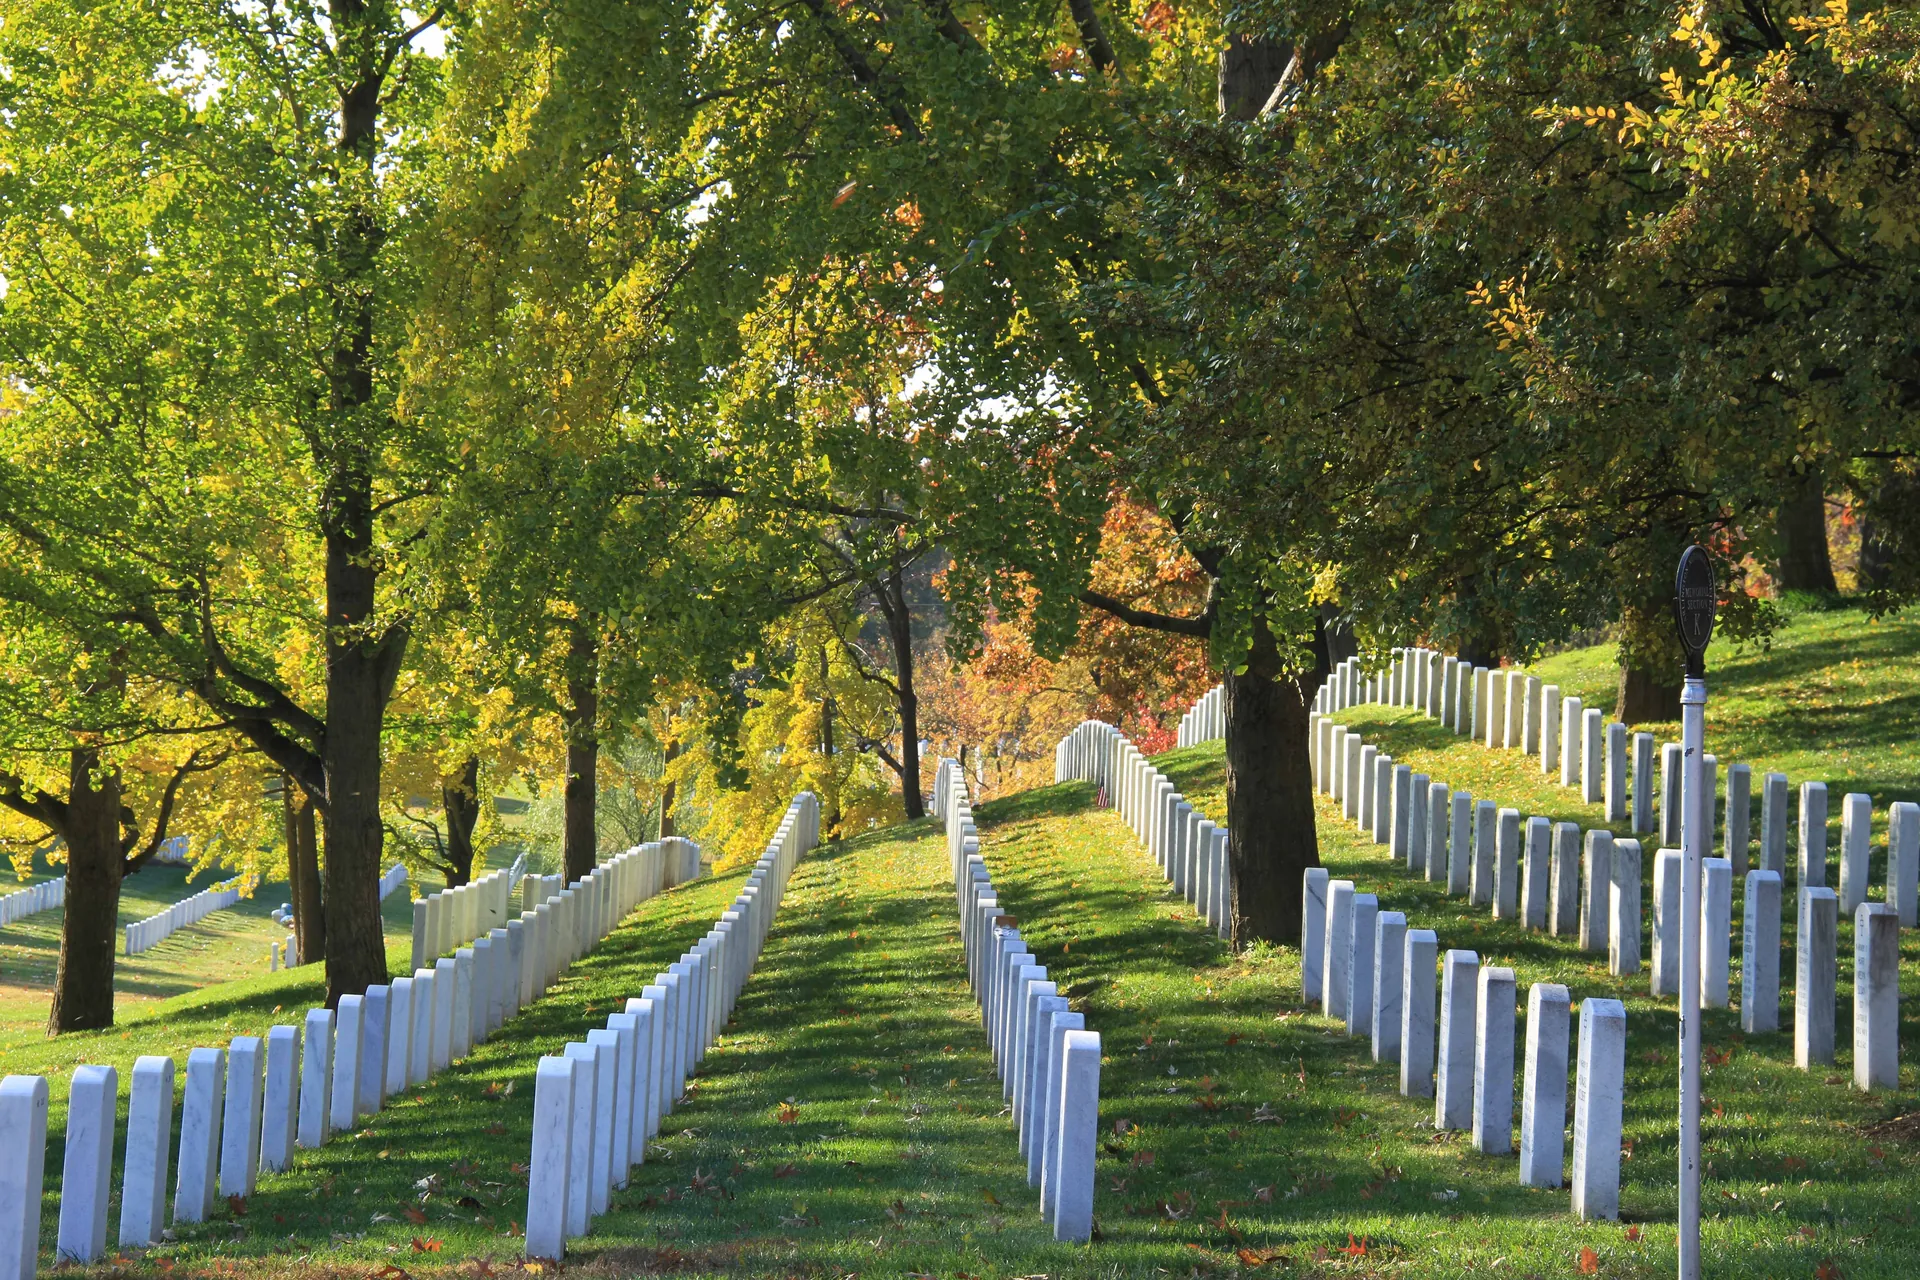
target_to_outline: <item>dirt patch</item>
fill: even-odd
[[[1887,1120],[1863,1126],[1860,1131],[1863,1136],[1880,1141],[1896,1141],[1911,1142],[1920,1141],[1920,1110]]]

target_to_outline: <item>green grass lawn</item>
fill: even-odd
[[[155,1004],[210,986],[267,975],[269,946],[292,932],[269,919],[270,911],[291,899],[285,881],[262,883],[252,896],[179,931],[137,956],[124,955],[124,928],[226,878],[225,874],[203,872],[189,881],[187,868],[152,864],[124,881],[119,907],[115,973],[116,1020],[121,1022]],[[8,1050],[44,1038],[61,942],[62,910],[39,912],[0,929],[0,1070],[11,1070]],[[382,907],[390,947],[399,938],[410,938],[412,909],[405,889],[392,893]],[[30,883],[59,874],[62,868],[38,866]]]

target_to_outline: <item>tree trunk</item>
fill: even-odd
[[[1779,554],[1775,577],[1777,588],[1831,594],[1837,590],[1828,546],[1823,475],[1820,467],[1810,466],[1802,473],[1786,478],[1777,515]]]
[[[926,810],[920,779],[920,753],[911,616],[905,597],[905,573],[896,556],[892,570],[878,588],[884,595],[883,613],[887,623],[894,661],[897,709],[901,724],[902,742],[900,758],[903,799],[906,817],[910,822],[924,817]]]
[[[664,783],[661,802],[659,828],[659,838],[664,839],[677,833],[672,815],[672,809],[677,788],[673,781],[669,780]],[[681,746],[677,740],[668,744],[664,753],[664,763],[669,766],[677,759]]]
[[[447,888],[456,888],[471,882],[474,859],[472,837],[480,811],[477,756],[469,754],[465,759],[458,774],[442,778],[442,800],[447,826],[444,877]]]
[[[1886,536],[1877,522],[1870,518],[1863,518],[1860,523],[1860,549],[1856,572],[1857,588],[1864,590],[1884,589],[1892,583],[1894,563],[1894,551],[1891,539]]]
[[[359,628],[373,613],[375,575],[364,553],[349,551],[341,538],[328,538],[329,617],[338,621],[330,631],[326,736],[322,752],[326,767],[328,804],[323,818],[326,855],[323,892],[327,910],[327,1004],[335,1008],[342,995],[364,993],[367,987],[386,983],[389,978],[378,887],[385,840],[379,809],[382,765],[381,742],[387,689],[382,660],[385,647],[358,639]]]
[[[1292,55],[1292,43],[1260,37],[1237,35],[1231,37],[1218,58],[1218,111],[1223,118],[1242,121],[1254,119],[1272,93],[1286,69]]]
[[[323,961],[326,957],[326,920],[317,843],[316,808],[313,800],[290,778],[283,775],[284,794],[287,801],[287,836],[298,955],[303,965]]]
[[[48,1026],[48,1035],[110,1027],[114,1020],[114,983],[118,906],[125,863],[120,826],[122,807],[118,774],[109,773],[95,783],[96,751],[78,748],[70,753],[70,778],[64,831],[68,856],[62,938],[54,995]]]
[[[1681,679],[1636,666],[1621,666],[1618,685],[1615,718],[1625,725],[1653,722],[1678,721],[1681,717],[1680,701]]]
[[[828,766],[826,776],[833,780],[833,758],[835,754],[835,703],[831,693],[829,656],[825,646],[821,646],[819,653],[823,694],[821,702],[822,718],[822,750]],[[823,837],[830,840],[837,839],[840,816],[837,784],[829,788],[830,794],[823,797],[823,814],[821,828]]]
[[[596,821],[598,739],[597,734],[597,641],[589,625],[582,619],[574,624],[570,640],[567,681],[572,712],[567,725],[566,779],[564,797],[563,865],[566,882],[572,884],[592,872],[598,861]]]
[[[1297,678],[1284,675],[1275,639],[1263,621],[1257,623],[1245,673],[1228,672],[1224,679],[1227,816],[1232,887],[1231,942],[1237,950],[1258,939],[1298,946],[1302,927],[1302,872],[1319,864],[1307,725],[1312,697],[1326,669],[1324,628],[1316,645],[1316,671]]]
[[[327,717],[321,753],[326,778],[324,899],[327,911],[327,1005],[389,980],[378,888],[385,838],[380,813],[383,715],[406,647],[404,627],[379,623],[377,589],[382,560],[375,545],[374,477],[378,463],[375,423],[385,422],[376,387],[375,305],[385,231],[370,195],[348,199],[328,225],[322,247],[328,275],[333,344],[328,353],[328,421],[316,458],[326,469],[319,509],[326,539]],[[380,142],[379,115],[386,63],[379,55],[384,25],[366,18],[363,5],[335,0],[339,34],[338,63],[354,72],[340,80],[336,155],[350,174],[371,180]]]

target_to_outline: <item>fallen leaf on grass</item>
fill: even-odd
[[[229,1211],[233,1217],[244,1217],[247,1212],[246,1197],[237,1194],[227,1196]]]
[[[1339,1252],[1355,1257],[1365,1257],[1369,1255],[1369,1240],[1365,1238],[1357,1239],[1349,1232],[1349,1242]]]
[[[1236,1252],[1236,1258],[1246,1268],[1256,1268],[1277,1261],[1285,1265],[1289,1260],[1286,1254],[1277,1249],[1257,1250],[1242,1248]]]
[[[786,1163],[774,1171],[773,1175],[776,1179],[780,1179],[792,1176],[797,1172],[796,1166],[791,1163]]]
[[[981,1188],[980,1193],[982,1200],[987,1203],[997,1206],[1001,1204],[996,1195],[993,1191],[987,1188]]]
[[[776,1114],[776,1118],[780,1124],[795,1124],[800,1116],[797,1108],[792,1099],[788,1099],[781,1104]]]
[[[424,1211],[410,1206],[403,1209],[404,1216],[411,1222],[417,1225],[426,1224],[427,1216]]]
[[[1586,1275],[1597,1274],[1599,1269],[1598,1255],[1591,1246],[1583,1248],[1579,1256],[1576,1268],[1579,1274]]]
[[[1838,1265],[1833,1259],[1827,1258],[1817,1265],[1814,1272],[1815,1280],[1844,1280],[1843,1274]]]
[[[441,1251],[442,1245],[438,1239],[429,1237],[424,1240],[416,1235],[411,1242],[413,1250],[420,1253],[436,1253]]]
[[[1641,1229],[1637,1226],[1630,1226],[1626,1229],[1625,1238],[1630,1242],[1638,1242],[1641,1238]]]

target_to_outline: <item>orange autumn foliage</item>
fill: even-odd
[[[1133,626],[1099,610],[1086,608],[1074,646],[1054,661],[1036,654],[1019,622],[1000,618],[988,623],[981,652],[958,668],[940,651],[923,660],[919,681],[923,732],[934,745],[927,755],[929,772],[940,755],[964,759],[974,793],[982,798],[1052,781],[1053,747],[1079,721],[1093,717],[1117,725],[1150,753],[1173,746],[1180,716],[1214,682],[1204,641]],[[1198,614],[1206,602],[1205,572],[1184,552],[1160,517],[1137,503],[1119,499],[1109,508],[1092,574],[1092,588],[1135,607],[1184,616]]]

